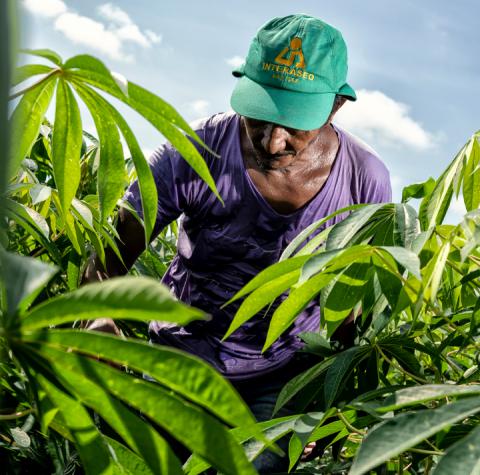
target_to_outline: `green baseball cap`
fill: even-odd
[[[233,75],[239,78],[231,96],[231,106],[235,112],[244,116],[302,130],[311,130],[323,126],[331,112],[336,95],[341,95],[351,100],[356,100],[355,91],[346,83],[347,69],[347,47],[340,32],[321,20],[304,14],[296,14],[280,18],[275,18],[260,28],[252,42],[244,64],[233,71]]]

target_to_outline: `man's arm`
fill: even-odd
[[[105,268],[96,254],[92,255],[87,264],[82,280],[82,284],[100,281],[113,277],[125,275],[140,255],[145,249],[145,232],[142,224],[125,208],[120,208],[118,215],[118,221],[116,227],[119,237],[116,241],[123,263],[121,261],[111,248],[105,248]],[[91,330],[102,331],[119,335],[120,333],[112,319],[108,318],[103,318],[95,320],[83,322],[81,326]]]

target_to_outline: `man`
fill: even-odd
[[[347,65],[346,47],[340,32],[318,19],[304,15],[292,15],[270,21],[259,30],[252,43],[244,65],[232,73],[239,79],[230,100],[234,112],[215,115],[199,124],[196,131],[201,138],[220,158],[200,149],[226,205],[220,203],[205,184],[169,144],[156,150],[150,161],[159,194],[155,234],[170,222],[182,216],[177,254],[162,280],[179,299],[212,315],[209,322],[195,322],[184,328],[168,326],[156,321],[150,324],[150,337],[153,342],[173,346],[202,357],[233,382],[259,419],[269,418],[277,395],[283,384],[302,369],[294,354],[302,346],[297,334],[318,329],[320,314],[318,302],[312,302],[297,319],[290,330],[265,353],[261,353],[269,322],[261,313],[222,342],[222,338],[239,305],[220,307],[261,270],[277,261],[282,251],[303,228],[341,208],[356,203],[389,202],[392,196],[387,169],[370,149],[330,122],[346,100],[356,100],[355,91],[346,83]],[[122,240],[121,251],[129,268],[144,249],[143,228],[127,211],[120,211],[118,230]],[[88,281],[125,273],[125,268],[111,252],[105,271],[94,260],[85,273]],[[138,184],[133,182],[125,197],[141,215]],[[263,473],[279,468],[277,460],[266,455],[261,462]],[[111,323],[95,322],[91,328],[100,329],[103,325],[117,331]],[[339,221],[346,216],[336,216],[329,224]]]

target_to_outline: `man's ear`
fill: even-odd
[[[334,103],[334,105],[332,109],[332,114],[331,112],[332,117],[337,113],[339,109],[343,106],[347,99],[345,96],[336,96]]]
[[[346,101],[348,99],[344,96],[337,95],[334,101],[333,107],[331,112],[328,118],[327,123],[329,123],[333,120],[334,116],[343,105]]]

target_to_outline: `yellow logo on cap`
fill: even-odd
[[[305,68],[306,66],[302,49],[302,42],[301,38],[296,37],[290,40],[290,46],[286,46],[277,56],[275,59],[275,62],[286,66],[291,66],[296,58],[298,59],[297,64],[296,62],[295,67],[300,68]],[[289,54],[288,58],[284,57],[288,52]]]
[[[273,73],[271,77],[282,82],[297,83],[301,80],[313,81],[316,76],[312,73],[305,70],[306,64],[302,48],[302,39],[298,37],[295,37],[290,40],[290,44],[283,49],[275,58],[274,63],[266,62],[261,63],[263,71],[270,71]]]

